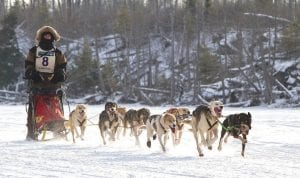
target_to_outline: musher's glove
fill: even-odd
[[[64,69],[57,69],[54,74],[53,78],[51,80],[52,83],[64,82],[66,78],[66,75]]]
[[[34,70],[32,73],[32,79],[35,83],[39,83],[39,82],[43,81],[39,73],[40,72],[38,72]]]
[[[28,68],[25,72],[25,79],[32,79],[32,74],[33,70],[29,69]]]
[[[39,74],[40,73],[36,71],[31,69],[28,69],[25,73],[25,78],[27,79],[31,79],[36,83],[43,81],[42,80],[42,79]]]

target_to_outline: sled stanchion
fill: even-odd
[[[42,141],[44,141],[46,136],[47,127],[45,126],[44,125],[42,136]]]

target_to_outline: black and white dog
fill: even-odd
[[[121,119],[121,115],[116,111],[117,105],[116,103],[111,102],[107,102],[105,105],[105,110],[100,113],[99,117],[99,121],[98,125],[100,130],[100,132],[103,142],[104,146],[106,144],[105,135],[106,133],[109,134],[110,138],[110,140],[115,141],[115,138],[118,127],[120,126],[122,121]]]
[[[242,150],[241,155],[244,156],[245,145],[247,142],[247,136],[251,127],[252,118],[250,113],[248,112],[247,114],[245,113],[234,114],[227,116],[223,123],[218,149],[220,151],[222,150],[222,146],[223,138],[227,132],[226,138],[225,136],[224,142],[226,143],[229,136],[233,136],[233,137],[241,140],[242,144]]]

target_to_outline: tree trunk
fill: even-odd
[[[7,0],[0,0],[0,21],[2,21],[2,18],[5,16],[7,8],[6,10],[6,8]]]
[[[198,66],[198,62],[200,58],[200,53],[201,47],[200,49],[201,39],[201,30],[200,23],[201,25],[200,16],[200,10],[198,10],[196,16],[196,26],[197,44],[197,48],[196,57],[193,62],[194,66],[194,72],[193,70],[194,75],[193,90],[193,103],[196,104],[198,100],[199,90],[200,83],[198,74],[199,68],[196,66]],[[200,5],[198,1],[196,4],[196,9],[200,9]]]
[[[225,49],[225,63],[223,67],[222,65],[222,69],[223,71],[221,75],[222,80],[221,84],[222,82],[222,93],[223,103],[226,103],[226,99],[225,86],[225,79],[227,75],[228,67],[228,58],[226,48]],[[227,24],[226,7],[226,0],[223,0],[224,17],[223,21],[224,25],[224,31],[225,47],[227,47]]]
[[[170,103],[173,104],[174,104],[175,90],[175,19],[177,4],[177,0],[175,0],[175,5],[171,6],[173,7],[171,14],[171,24],[172,42],[171,59],[171,90]]]
[[[260,53],[259,55],[262,62],[263,77],[265,85],[264,92],[265,102],[269,104],[271,104],[273,102],[272,93],[272,81],[274,81],[270,78],[273,76],[270,76],[269,71],[270,64],[267,63],[264,57],[264,53],[263,42],[259,42],[259,47]]]
[[[67,0],[67,19],[70,20],[71,20],[72,14],[72,0]]]
[[[100,70],[101,62],[101,60],[99,54],[99,48],[98,39],[96,36],[95,40],[95,44],[96,56],[96,60],[98,61],[99,65],[99,72],[100,76],[99,74],[100,89],[104,94],[108,92],[105,90],[105,89],[103,76]]]
[[[190,61],[191,63],[190,58],[190,42],[191,44],[189,36],[190,35],[192,34],[187,34],[186,49],[186,56],[185,54],[186,58],[186,69],[183,69],[187,71],[187,86],[188,86],[192,85],[190,83],[191,79],[190,70],[191,72],[190,65]]]
[[[152,76],[152,66],[153,62],[151,48],[151,38],[148,34],[149,46],[149,54],[148,67],[148,71],[149,69],[148,74],[148,86],[151,87],[153,86],[153,82],[151,81],[153,81]]]

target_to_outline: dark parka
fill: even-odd
[[[67,65],[66,59],[64,55],[61,51],[53,46],[53,42],[55,41],[59,41],[60,37],[60,36],[55,29],[49,26],[43,26],[37,31],[36,36],[36,40],[38,43],[38,45],[33,47],[29,50],[29,52],[25,61],[25,78],[31,80],[31,87],[33,88],[44,89],[56,89],[60,87],[61,87],[61,82],[64,82],[66,77],[66,63]],[[40,48],[43,36],[46,33],[50,33],[52,38],[50,42],[51,48],[49,51],[51,50],[55,52],[55,56],[54,71],[50,73],[46,73],[37,71],[35,65],[36,67],[36,63],[37,49]],[[46,51],[47,53],[47,50],[43,50]]]

